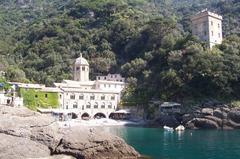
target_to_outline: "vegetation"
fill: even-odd
[[[23,97],[24,101],[23,101],[25,106],[26,106],[30,109],[35,110],[38,108],[36,107],[47,108],[58,108],[59,104],[58,98],[59,100],[58,93],[47,92],[39,91],[41,90],[28,89],[20,88],[19,92],[21,97]]]
[[[128,78],[129,86],[124,97],[124,104],[136,105],[148,103],[150,99],[156,99],[181,102],[191,100],[202,100],[211,98],[225,101],[239,99],[239,72],[240,56],[239,49],[240,45],[239,14],[240,1],[236,0],[140,0],[65,0],[0,0],[0,69],[7,71],[6,78],[12,81],[43,83],[49,85],[53,83],[72,78],[72,64],[81,51],[91,64],[91,78],[94,79],[96,75],[114,72],[121,72]],[[190,35],[190,16],[205,8],[216,11],[224,16],[223,28],[225,39],[223,43],[212,50],[207,49],[205,44]]]

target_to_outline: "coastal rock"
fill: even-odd
[[[186,124],[186,128],[191,129],[197,129],[195,128],[200,129],[217,129],[219,128],[219,124],[218,126],[217,122],[207,119],[201,118],[194,118],[194,119],[190,121]]]
[[[237,123],[240,123],[240,109],[234,109],[230,111],[228,115],[228,118],[233,121]]]
[[[6,151],[6,159],[11,158],[16,158],[16,156],[22,156],[22,158],[49,157],[52,155],[69,155],[75,158],[81,159],[82,158],[86,159],[119,158],[129,158],[133,159],[139,157],[139,153],[135,151],[132,147],[126,144],[124,140],[111,134],[106,133],[101,131],[100,130],[82,126],[76,127],[61,128],[55,120],[55,119],[49,116],[43,115],[26,110],[26,114],[24,114],[25,110],[21,110],[21,108],[10,108],[7,110],[0,105],[0,135],[3,135],[7,136],[4,141],[4,143],[0,148],[0,153]],[[20,144],[17,144],[15,149],[12,149],[12,153],[5,150],[9,147],[15,147],[15,142]],[[24,142],[30,144],[23,147],[23,152],[25,154],[22,154],[20,145]],[[5,159],[5,156],[0,157],[1,158]],[[31,151],[28,150],[31,148]],[[9,145],[5,144],[8,143]]]
[[[76,129],[71,129],[67,131],[67,134],[72,134],[70,135],[66,135],[63,137],[53,153],[56,154],[62,154],[62,153],[66,154],[70,154],[75,157],[78,158],[90,159],[95,158],[103,159],[107,157],[115,159],[120,158],[134,158],[134,156],[138,156],[138,153],[131,147],[125,144],[125,142],[121,139],[115,136],[109,135],[108,134],[108,138],[106,138],[106,134],[104,134],[100,132],[99,133],[97,129],[90,129],[87,133],[88,138],[80,134],[86,133],[86,130]]]
[[[0,133],[1,142],[0,147],[0,158],[3,159],[17,159],[34,158],[45,157],[49,156],[50,152],[50,151],[47,146],[41,144],[30,140],[31,139],[17,137]]]
[[[219,108],[215,109],[213,112],[213,116],[214,116],[221,119],[226,119],[227,118],[227,114],[225,110],[224,112],[223,108],[222,110]]]
[[[194,115],[192,114],[184,114],[182,117],[182,123],[185,124],[189,121],[193,119],[194,117]]]
[[[213,115],[213,109],[211,108],[203,108],[201,111],[202,114],[207,115]]]
[[[176,118],[176,116],[172,115],[162,115],[157,119],[156,119],[155,123],[157,123],[157,125],[163,126],[167,125],[165,126],[173,127],[177,127],[180,123]]]

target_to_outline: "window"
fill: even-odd
[[[106,80],[106,77],[103,78]]]
[[[102,110],[103,109],[105,108],[105,104],[104,102],[101,106]]]
[[[219,33],[218,32],[218,37],[221,38],[221,34]]]
[[[220,24],[218,22],[218,28],[220,28]]]
[[[70,99],[75,99],[75,95],[70,95]]]
[[[101,96],[101,100],[105,100],[105,96],[103,96],[105,95]]]
[[[111,96],[111,100],[115,100],[115,96]]]
[[[106,88],[106,84],[104,84],[105,89]]]
[[[74,109],[78,108],[77,103],[74,103],[73,106]]]
[[[98,108],[98,104],[96,103],[95,102],[94,108],[97,109]]]
[[[84,95],[80,95],[79,98],[81,100],[85,99],[84,98]]]
[[[87,109],[90,109],[91,108],[91,104],[89,102],[86,106]]]
[[[45,94],[45,98],[48,98],[48,94]]]
[[[62,98],[62,95],[60,93],[59,97]]]
[[[80,67],[76,67],[76,71],[79,71],[80,69]]]
[[[110,84],[108,86],[110,89]]]
[[[211,25],[213,26],[213,21],[211,21]]]
[[[108,106],[109,109],[112,109],[112,105],[110,103]]]
[[[98,80],[100,80],[100,77],[98,77]]]
[[[94,94],[93,96],[92,94],[90,97],[90,100],[94,100],[95,98]]]
[[[207,36],[207,31],[204,31],[204,36]]]
[[[85,66],[83,66],[82,69],[82,71],[85,71]]]
[[[213,32],[214,31],[211,31],[212,37],[214,35]]]

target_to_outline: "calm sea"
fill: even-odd
[[[139,152],[154,159],[240,159],[240,131],[238,130],[231,131],[209,130],[194,130],[196,131],[187,130],[181,133],[173,132],[167,132],[162,129],[156,128],[127,127],[107,127],[106,130],[123,138],[126,142],[132,146]]]

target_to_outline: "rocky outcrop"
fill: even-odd
[[[201,108],[197,110],[194,111],[194,113],[190,114],[184,114],[182,120],[185,125],[186,128],[193,129],[239,129],[240,127],[240,110],[239,108],[235,108],[231,109],[225,105],[223,106],[213,107],[205,108]],[[198,112],[197,115],[195,112]]]
[[[39,114],[23,108],[18,108],[4,107],[0,106],[0,139],[1,137],[0,156],[1,159],[22,158],[54,158],[54,155],[64,155],[55,157],[58,158],[66,158],[91,159],[119,158],[129,158],[133,159],[139,157],[139,154],[130,146],[125,143],[125,141],[120,138],[104,132],[100,131],[96,128],[95,129],[82,126],[83,127],[75,127],[61,128],[52,117]]]
[[[154,125],[159,126],[164,126],[166,125],[170,127],[176,127],[181,123],[177,120],[177,116],[173,115],[162,115],[154,121]]]

